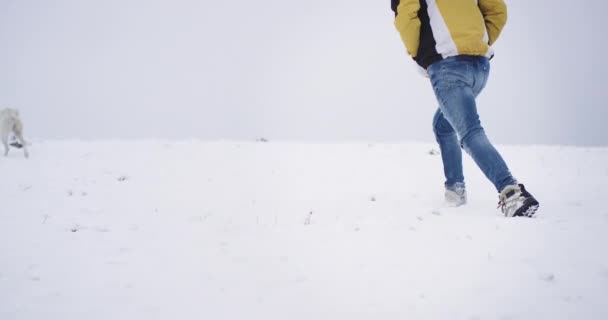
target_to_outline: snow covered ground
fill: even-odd
[[[16,149],[0,162],[0,319],[342,319],[608,319],[608,206],[605,199],[608,182],[608,148],[593,148],[534,146],[504,146],[500,148],[514,173],[542,203],[536,219],[501,217],[496,209],[497,194],[468,157],[465,164],[470,202],[464,208],[446,208],[443,204],[441,157],[429,153],[435,145],[414,143],[394,144],[316,144],[269,142],[130,141],[36,141],[31,147],[31,158],[26,160]]]

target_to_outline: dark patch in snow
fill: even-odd
[[[14,139],[13,141],[9,143],[9,145],[15,148],[19,149],[23,148],[23,143],[22,145],[19,141],[18,142],[14,136],[11,138]]]
[[[77,192],[76,192],[72,190],[69,190],[66,192],[68,197],[70,197],[75,196]],[[82,191],[78,194],[83,197],[84,197],[88,195],[88,193],[84,191]]]
[[[555,281],[556,277],[553,273],[545,273],[540,275],[540,279],[545,282],[552,283]]]
[[[420,221],[424,221],[423,217],[419,216],[417,216],[416,219]]]
[[[76,225],[76,226],[70,229],[70,231],[74,233],[75,232],[79,231],[80,230],[80,226]]]
[[[377,200],[375,196],[371,196],[370,199],[371,202],[376,202]]]
[[[117,180],[117,181],[122,182],[126,181],[127,179],[128,181],[128,176],[124,175],[122,175],[118,177]]]
[[[30,280],[35,282],[39,282],[41,279],[40,277],[36,276],[32,277],[31,276]]]
[[[431,213],[434,215],[439,216],[443,215],[442,214],[439,210],[433,210]]]
[[[259,138],[255,141],[260,142],[264,143],[269,142],[269,140],[263,137],[262,137],[260,138]]]
[[[441,154],[439,153],[441,152],[435,149],[431,149],[428,153],[428,154],[433,156]]]

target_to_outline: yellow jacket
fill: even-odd
[[[409,55],[413,57],[419,65],[426,69],[432,63],[455,55],[468,55],[485,56],[489,58],[493,56],[492,44],[497,40],[507,20],[507,8],[503,0],[391,0],[391,6],[395,14],[395,25],[400,34]]]

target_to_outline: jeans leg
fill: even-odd
[[[479,70],[477,62],[465,61],[444,60],[431,67],[429,73],[435,93],[440,103],[440,110],[443,116],[456,132],[464,149],[473,159],[485,175],[494,185],[499,193],[505,186],[516,183],[504,160],[488,139],[481,124],[477,110],[475,98],[486,82],[488,69]]]
[[[462,164],[462,153],[456,132],[443,115],[440,109],[438,109],[433,118],[433,130],[437,142],[440,148],[444,171],[445,179],[446,177],[445,186],[450,187],[457,183],[464,183],[463,169]]]
[[[499,193],[506,185],[516,183],[502,157],[488,139],[482,126],[481,125],[477,111],[474,95],[470,87],[454,87],[444,92],[445,97],[442,106],[442,111],[444,115],[452,125],[461,138],[460,141],[465,150],[473,159],[486,176],[494,185]]]
[[[483,129],[473,129],[462,139],[462,143],[466,151],[474,160],[486,176],[494,185],[497,191],[501,192],[507,185],[516,184],[517,182],[510,172],[504,160],[499,153],[491,143],[487,137]]]

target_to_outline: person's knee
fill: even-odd
[[[465,148],[468,146],[479,137],[485,137],[485,132],[483,128],[480,124],[476,126],[472,127],[463,134],[461,139],[460,141],[461,145]]]

